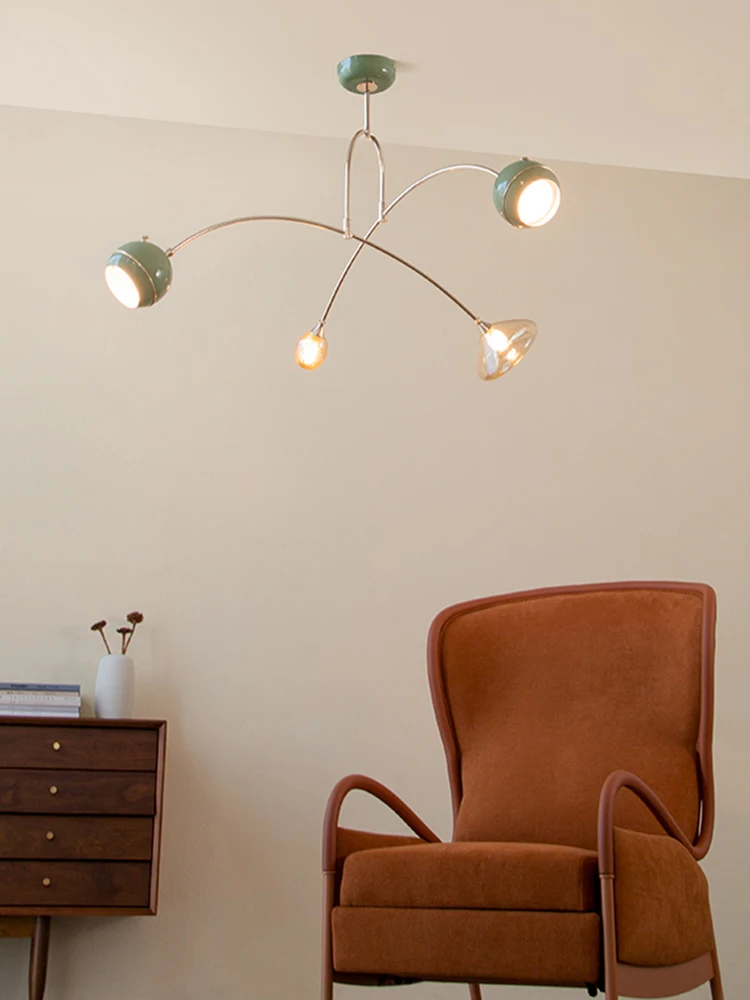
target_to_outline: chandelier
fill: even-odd
[[[474,163],[453,164],[434,170],[413,182],[389,202],[386,198],[386,170],[381,144],[371,129],[371,96],[389,89],[396,80],[396,64],[391,58],[375,55],[355,55],[343,60],[337,68],[339,83],[348,91],[363,96],[364,112],[363,127],[356,131],[349,142],[344,171],[344,214],[342,228],[299,217],[271,215],[244,216],[217,223],[196,232],[164,251],[147,237],[121,245],[109,258],[105,271],[107,285],[120,304],[132,309],[153,305],[162,299],[171,286],[173,274],[172,258],[181,250],[206,235],[231,226],[259,222],[280,222],[306,226],[338,235],[357,244],[335,284],[318,322],[296,343],[295,360],[300,367],[309,371],[321,366],[327,355],[326,325],[339,292],[355,262],[365,247],[393,260],[424,279],[461,309],[479,328],[479,375],[484,381],[496,379],[517,365],[533,344],[537,331],[536,323],[528,319],[485,322],[449,290],[417,266],[371,239],[399,204],[422,185],[442,175],[468,169],[493,177],[493,199],[496,210],[511,226],[521,229],[541,227],[553,218],[560,204],[560,184],[555,174],[543,164],[526,158],[510,163],[500,171]],[[359,139],[371,143],[377,156],[379,175],[377,218],[363,236],[353,233],[351,219],[351,191],[352,155]]]

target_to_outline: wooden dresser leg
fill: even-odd
[[[41,916],[36,918],[35,927],[31,945],[29,976],[29,1000],[43,1000],[46,982],[50,934],[50,916]]]

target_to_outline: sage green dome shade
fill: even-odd
[[[128,242],[117,249],[109,258],[105,271],[105,276],[109,289],[118,301],[125,306],[132,309],[152,305],[165,295],[171,284],[173,271],[170,259],[160,247],[146,240]]]
[[[519,228],[534,228],[542,226],[551,220],[559,208],[561,197],[560,183],[554,172],[539,162],[523,159],[512,163],[502,169],[495,182],[493,192],[495,206],[502,216],[513,226]]]
[[[392,86],[395,81],[396,73],[396,65],[394,60],[384,56],[369,54],[349,56],[339,63],[337,69],[338,80],[342,87],[351,92],[361,94],[368,92],[372,93],[381,92]]]

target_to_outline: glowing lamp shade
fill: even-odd
[[[536,228],[546,224],[554,217],[560,205],[561,193],[559,181],[553,171],[541,164],[534,161],[522,159],[506,166],[497,177],[493,191],[494,204],[501,215],[512,225],[517,228]]]
[[[524,319],[498,322],[488,327],[483,327],[479,343],[479,376],[486,381],[497,379],[518,364],[532,345],[537,333],[537,326],[533,321]]]
[[[132,309],[152,305],[163,297],[169,289],[172,279],[173,271],[170,259],[164,251],[156,245],[146,240],[126,243],[111,255],[105,269],[105,278],[110,291],[121,304]]]
[[[313,370],[319,367],[324,361],[327,355],[328,344],[325,336],[314,331],[305,334],[298,342],[295,352],[295,359],[300,368],[307,370]]]

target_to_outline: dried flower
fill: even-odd
[[[116,629],[116,631],[121,637],[121,650],[122,654],[126,654],[136,628],[144,619],[144,615],[136,611],[132,611],[125,617],[130,626],[123,626]],[[101,620],[91,625],[91,630],[99,632],[109,655],[112,652],[103,629],[107,626],[106,620]]]
[[[132,626],[130,633],[124,643],[123,652],[127,652],[138,624],[144,621],[144,616],[141,612],[133,611],[126,616],[126,619]]]
[[[108,653],[111,654],[111,649],[107,640],[104,630],[107,624],[106,620],[101,620],[91,625],[91,631],[99,632],[104,643]]]
[[[126,645],[126,636],[130,635],[133,631],[133,628],[121,627],[116,630],[121,636],[121,651],[123,655],[125,653]]]

